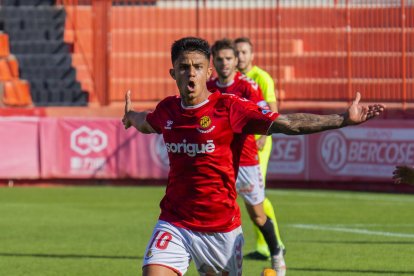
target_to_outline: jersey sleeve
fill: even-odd
[[[254,103],[245,99],[237,97],[231,97],[230,114],[230,123],[232,128],[235,133],[256,134],[267,134],[268,130],[273,122],[279,115],[279,113],[274,113],[269,110],[265,110],[259,107]]]
[[[164,102],[162,101],[156,106],[155,110],[147,114],[146,119],[146,120],[151,126],[158,134],[162,133],[162,122],[161,124],[162,113]]]
[[[263,109],[269,109],[269,108],[263,96],[262,90],[261,89],[258,84],[253,81],[252,79],[246,78],[247,81],[245,86],[246,92],[245,91],[246,98],[255,103],[260,107]]]

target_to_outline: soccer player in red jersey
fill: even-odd
[[[278,112],[274,82],[271,76],[264,70],[253,64],[254,58],[253,45],[249,38],[245,37],[238,37],[234,41],[238,56],[238,63],[237,67],[239,71],[256,82],[259,86],[262,92],[264,100],[267,102],[271,111]],[[255,135],[258,151],[259,163],[264,184],[263,189],[265,188],[266,179],[268,164],[272,150],[272,136],[261,136]],[[254,232],[256,240],[256,250],[245,255],[245,258],[252,259],[267,260],[270,256],[269,246],[268,246],[264,237],[257,225],[254,225]],[[270,218],[273,224],[279,248],[283,248],[283,253],[285,253],[286,249],[282,241],[278,225],[277,219],[272,202],[266,197],[264,198],[262,205],[266,216]]]
[[[359,103],[360,93],[345,113],[332,115],[292,114],[283,115],[260,109],[256,104],[233,95],[226,95],[216,91],[211,93],[207,88],[206,83],[213,69],[209,67],[210,49],[208,42],[199,38],[187,37],[174,42],[171,50],[172,68],[169,73],[176,82],[180,95],[167,97],[159,103],[153,112],[133,112],[129,91],[126,95],[125,112],[122,121],[126,129],[132,126],[142,133],[162,133],[167,148],[170,164],[170,171],[165,195],[160,203],[161,213],[145,252],[143,268],[143,275],[164,276],[183,275],[187,270],[189,263],[193,260],[200,275],[242,275],[242,252],[243,238],[240,219],[240,211],[236,201],[235,181],[244,134],[261,134],[284,133],[290,135],[306,134],[358,124],[381,114],[385,107],[381,105],[364,106]]]
[[[239,171],[236,183],[236,188],[238,193],[243,199],[251,221],[256,225],[262,234],[269,249],[272,263],[272,267],[276,268],[279,275],[283,276],[286,267],[283,254],[283,249],[278,243],[273,220],[266,215],[263,203],[265,199],[264,182],[259,163],[258,150],[254,135],[247,135],[242,151],[239,164]],[[238,62],[237,52],[235,44],[230,39],[223,39],[215,42],[212,47],[213,64],[218,76],[210,79],[207,83],[208,90],[218,90],[222,93],[233,94],[251,101],[266,110],[270,109],[263,97],[259,85],[246,76],[236,70]]]

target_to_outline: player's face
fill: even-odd
[[[219,77],[223,79],[232,78],[233,74],[235,73],[238,60],[233,51],[234,50],[228,49],[223,49],[218,51],[216,55],[214,56],[213,61],[214,66]]]
[[[238,69],[242,72],[245,72],[251,69],[253,59],[253,55],[251,47],[248,43],[244,42],[241,42],[236,44],[236,48],[238,53],[238,66],[237,64]]]
[[[209,60],[202,54],[196,51],[183,52],[177,59],[173,65],[173,69],[170,69],[170,74],[175,80],[185,105],[195,105],[207,99],[209,93],[206,86],[206,82],[210,77],[213,69],[210,67]]]

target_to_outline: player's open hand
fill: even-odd
[[[352,125],[359,124],[378,116],[382,114],[385,109],[385,106],[381,104],[376,104],[367,106],[359,103],[361,98],[361,95],[358,91],[354,100],[351,105],[348,109],[348,113],[347,124]]]
[[[125,95],[125,104],[124,115],[122,119],[122,122],[126,130],[127,129],[131,126],[131,123],[127,116],[127,113],[132,110],[132,105],[130,97],[130,91],[128,90]]]
[[[393,179],[396,184],[400,184],[403,183],[414,185],[414,167],[406,166],[397,166],[393,173]]]
[[[263,150],[263,149],[265,145],[267,136],[266,135],[262,135],[261,137],[256,140],[256,145],[259,151]]]

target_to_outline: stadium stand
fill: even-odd
[[[86,106],[88,103],[88,93],[82,90],[80,84],[76,78],[76,69],[72,66],[71,49],[70,45],[64,42],[64,30],[66,13],[64,9],[60,7],[54,6],[54,1],[39,0],[21,1],[13,0],[15,1],[0,1],[0,25],[9,36],[10,51],[17,59],[19,66],[17,67],[15,62],[13,68],[19,68],[20,76],[25,79],[30,83],[32,100],[36,106]],[[17,82],[14,87],[24,87],[21,83],[17,85]]]
[[[281,6],[261,7],[267,1],[238,1],[239,5],[232,6],[233,1],[205,1],[199,6],[191,5],[191,1],[157,1],[156,5],[143,7],[130,1],[113,1],[110,14],[109,90],[111,103],[123,101],[124,91],[130,89],[136,92],[134,98],[137,102],[156,101],[175,92],[174,85],[167,74],[170,64],[168,53],[171,41],[186,35],[198,35],[212,42],[223,37],[249,36],[255,43],[256,63],[267,70],[277,81],[280,100],[298,107],[298,102],[311,102],[318,101],[318,105],[329,104],[351,100],[356,91],[362,91],[366,100],[410,104],[414,102],[414,48],[414,6],[407,3],[404,7],[397,1],[369,1],[365,4],[357,1],[279,1]],[[78,70],[81,83],[92,87],[93,79],[88,72],[96,70],[92,58],[95,52],[92,17],[96,16],[96,10],[90,0],[84,5],[65,5],[68,17],[73,19],[73,25],[66,25],[67,32],[75,35],[73,59]]]
[[[267,70],[276,80],[280,106],[297,110],[304,106],[319,107],[326,106],[336,108],[338,104],[350,100],[356,91],[362,91],[365,100],[387,102],[405,110],[414,107],[414,5],[409,1],[313,1],[309,0],[251,1],[203,1],[197,6],[194,1],[177,0],[173,1],[165,0],[151,1],[131,0],[106,1],[108,12],[102,6],[103,1],[81,0],[51,1],[34,0],[26,1],[0,0],[0,28],[8,30],[12,52],[19,61],[20,75],[30,82],[34,102],[38,106],[64,106],[93,104],[108,105],[122,105],[125,90],[134,90],[134,101],[140,106],[154,106],[157,101],[177,92],[168,72],[171,65],[168,56],[171,42],[183,36],[191,35],[200,36],[212,42],[223,37],[249,36],[255,44],[255,62]],[[50,74],[49,79],[73,79],[57,84],[41,80]],[[102,26],[107,26],[104,39]],[[103,57],[108,61],[99,63]],[[70,90],[74,91],[72,100]]]
[[[9,43],[9,39],[7,34],[0,32],[0,106],[16,106],[23,107],[32,105],[32,99],[31,99],[29,83],[25,80],[19,79],[19,66],[18,61],[15,56],[10,54]]]

